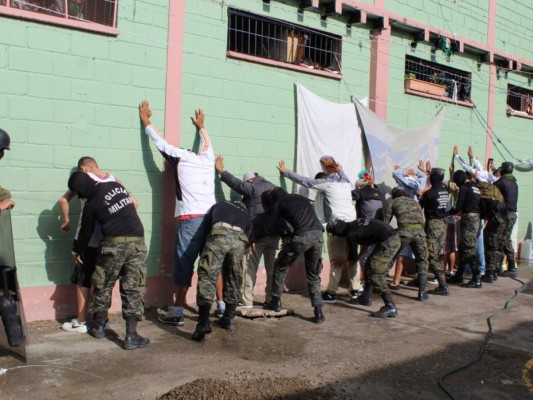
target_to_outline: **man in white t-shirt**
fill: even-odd
[[[174,305],[169,307],[167,314],[158,318],[160,322],[180,326],[184,325],[183,308],[186,303],[186,295],[191,283],[196,259],[203,248],[210,226],[204,221],[204,217],[212,206],[216,203],[215,196],[215,157],[208,134],[204,126],[205,115],[201,109],[195,111],[195,118],[191,117],[193,125],[197,128],[200,139],[200,149],[197,153],[170,145],[159,133],[157,129],[151,123],[150,118],[152,114],[148,101],[144,100],[139,106],[139,116],[147,134],[165,159],[173,166],[176,179],[176,199],[175,216],[178,220],[177,229],[174,274],[175,294]]]

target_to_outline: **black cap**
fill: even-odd
[[[96,186],[96,182],[85,173],[80,171],[75,171],[70,177],[68,182],[68,186],[70,190],[76,192],[80,198],[87,198],[91,196],[94,191]]]

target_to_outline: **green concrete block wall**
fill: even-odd
[[[531,7],[531,3],[511,0],[497,1],[496,35],[495,46],[499,49],[519,57],[523,57],[531,60],[531,56],[533,53],[533,45],[531,39],[531,33],[533,29]]]
[[[393,0],[395,1],[385,1],[387,10],[416,21],[422,23],[436,27],[455,35],[465,37],[483,43],[487,42],[488,1],[468,0],[455,1],[441,0]]]
[[[68,283],[71,270],[70,248],[79,213],[79,201],[71,201],[71,233],[65,234],[59,230],[60,218],[57,200],[67,189],[67,179],[81,156],[89,155],[97,159],[102,169],[114,173],[140,201],[139,213],[145,227],[149,254],[149,275],[159,274],[161,231],[160,209],[162,186],[161,178],[162,162],[159,153],[150,146],[140,130],[137,107],[142,98],[154,98],[156,103],[163,104],[165,99],[168,14],[168,2],[153,1],[140,2],[126,1],[118,3],[118,37],[80,31],[63,27],[0,16],[0,127],[9,132],[12,141],[11,149],[1,161],[0,185],[10,190],[17,206],[12,211],[16,254],[20,285],[26,287]]]

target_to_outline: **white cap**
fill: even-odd
[[[247,171],[243,176],[243,181],[248,181],[248,180],[256,177],[256,173],[253,171]]]

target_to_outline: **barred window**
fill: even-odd
[[[533,101],[533,91],[517,86],[512,85],[508,85],[507,94],[507,105],[511,110],[515,112],[522,113],[528,116],[533,117],[532,101]]]
[[[228,7],[228,29],[227,48],[228,52],[234,52],[251,56],[299,66],[308,69],[320,70],[339,74],[341,70],[341,51],[342,37],[271,18],[258,15]]]
[[[471,73],[463,71],[436,63],[420,59],[412,56],[406,55],[405,62],[405,86],[406,92],[421,92],[450,99],[453,101],[471,102],[471,88],[472,86]]]
[[[76,28],[106,32],[111,32],[109,28],[116,28],[116,16],[117,0],[0,0],[0,14],[26,19],[41,21],[47,23],[63,25],[69,25]]]

